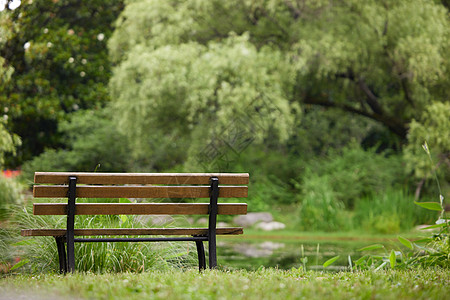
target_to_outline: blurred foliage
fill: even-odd
[[[231,36],[226,43],[211,43],[207,46],[194,43],[183,44],[177,47],[167,46],[154,49],[137,46],[127,55],[127,60],[115,68],[110,84],[114,108],[118,113],[114,115],[121,130],[129,136],[133,151],[136,157],[159,155],[155,151],[167,152],[174,148],[178,151],[173,157],[182,157],[174,162],[182,163],[192,143],[201,143],[202,146],[214,143],[216,138],[227,134],[231,127],[239,131],[248,130],[255,139],[261,141],[264,137],[264,133],[273,129],[274,135],[286,140],[293,126],[292,110],[296,108],[287,102],[280,77],[288,84],[290,74],[284,71],[288,63],[282,55],[269,49],[260,51],[248,41],[248,36]],[[157,163],[150,166],[158,169]]]
[[[16,147],[20,145],[21,144],[21,140],[20,139],[17,135],[13,134],[10,133],[5,126],[6,121],[5,120],[0,118],[0,169],[2,169],[4,165],[4,161],[5,153],[12,153],[14,156],[16,152]]]
[[[114,107],[120,112],[116,116],[123,130],[128,132],[136,157],[149,152],[156,145],[143,142],[142,136],[151,130],[159,136],[166,134],[171,141],[187,141],[180,146],[170,145],[183,153],[190,148],[190,158],[202,147],[195,147],[201,135],[204,139],[200,143],[209,144],[232,123],[246,131],[250,126],[256,139],[285,139],[292,131],[292,118],[299,113],[298,105],[311,105],[336,108],[374,120],[392,132],[390,145],[405,142],[409,122],[414,118],[418,118],[433,99],[448,101],[449,69],[449,22],[446,8],[438,3],[419,1],[318,1],[202,1],[166,2],[141,0],[128,3],[116,24],[117,28],[108,43],[112,59],[117,64],[111,82]],[[243,115],[246,123],[239,122]]]
[[[390,234],[409,230],[417,225],[433,223],[436,217],[436,213],[425,210],[414,204],[414,195],[399,189],[393,189],[389,187],[382,193],[373,194],[364,197],[355,203],[353,219],[354,224],[361,227],[368,232]]]
[[[412,120],[408,137],[409,143],[404,152],[405,159],[408,168],[414,175],[417,180],[422,180],[422,184],[434,180],[432,171],[436,171],[445,194],[450,191],[449,183],[450,179],[450,103],[436,102],[427,107],[419,120]],[[424,145],[425,142],[430,149],[424,149],[419,145]],[[431,161],[427,155],[428,150],[431,155]],[[436,187],[436,183],[432,183],[432,187]],[[436,165],[431,165],[433,160]]]
[[[19,204],[22,204],[23,196],[23,187],[15,180],[11,178],[7,178],[1,175],[0,176],[0,220],[4,220],[9,218],[12,213],[11,209],[15,207]]]
[[[44,1],[22,1],[21,5],[14,10],[6,9],[0,13],[0,49],[1,63],[7,70],[10,80],[0,82],[0,111],[10,118],[9,129],[22,137],[23,145],[18,150],[17,158],[10,157],[7,164],[13,168],[39,154],[47,147],[62,147],[61,136],[58,132],[58,122],[67,119],[68,114],[81,109],[101,107],[109,100],[107,85],[110,75],[110,67],[106,46],[106,42],[112,32],[112,24],[123,7],[122,1],[97,0],[93,1],[77,1],[73,0],[55,1],[46,0]]]
[[[328,231],[347,230],[352,227],[349,219],[346,215],[344,202],[336,197],[336,192],[330,188],[329,177],[325,176],[319,177],[310,170],[306,170],[301,184],[296,185],[302,192],[296,194],[295,201],[299,203],[298,214],[298,226],[301,230],[308,231]]]
[[[388,155],[388,153],[378,154],[372,149],[365,150],[357,145],[350,146],[337,150],[332,148],[324,158],[311,160],[306,167],[306,173],[309,175],[304,175],[301,182],[300,188],[303,193],[309,193],[311,189],[309,181],[318,183],[312,186],[319,186],[319,182],[334,194],[334,199],[343,203],[346,208],[352,209],[357,201],[365,196],[383,193],[387,187],[403,187],[408,183],[406,174],[404,168],[402,157],[398,155]]]
[[[130,159],[128,146],[125,137],[118,132],[116,127],[106,110],[100,110],[98,111],[90,110],[88,111],[80,111],[72,114],[70,120],[62,122],[60,127],[67,149],[63,149],[57,150],[51,149],[36,157],[32,160],[27,162],[23,165],[23,175],[29,182],[33,182],[33,175],[35,171],[94,171],[96,170],[104,172],[110,171],[123,172],[129,169]]]

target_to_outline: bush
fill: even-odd
[[[249,210],[254,211],[274,211],[273,206],[274,204],[278,206],[281,204],[291,203],[295,201],[295,197],[291,189],[287,183],[282,181],[274,176],[256,176],[256,178],[250,180],[252,181],[249,185],[249,193],[248,200]]]
[[[306,167],[307,171],[303,177],[308,176],[314,179],[304,178],[302,181],[316,180],[318,182],[324,182],[333,194],[335,200],[341,201],[347,209],[353,209],[357,201],[362,198],[371,195],[381,193],[390,187],[399,186],[405,183],[406,177],[404,171],[402,157],[395,155],[389,155],[386,153],[377,154],[374,149],[365,151],[358,145],[354,145],[340,150],[331,150],[327,157],[310,161]],[[304,193],[310,193],[305,189],[318,188],[319,190],[323,188],[318,184],[313,186],[300,186],[300,190]]]
[[[21,141],[19,137],[17,135],[9,133],[8,131],[5,125],[6,125],[6,121],[2,118],[0,118],[0,168],[2,168],[4,163],[4,157],[5,153],[11,153],[14,155],[16,151],[16,147],[20,145],[21,145]]]
[[[297,215],[299,216],[298,224],[301,230],[313,231],[317,230],[322,231],[329,231],[344,230],[350,228],[351,226],[346,215],[343,202],[339,200],[330,185],[330,179],[326,176],[319,176],[312,174],[310,171],[304,174],[303,182],[301,184],[302,193],[295,198],[300,204]]]
[[[21,191],[22,189],[18,182],[17,183],[14,179],[10,179],[0,175],[0,220],[4,220],[8,218],[10,214],[10,211],[13,206],[18,204],[22,202],[22,196]]]
[[[129,153],[128,145],[125,137],[118,132],[116,126],[110,118],[107,110],[99,111],[88,110],[90,111],[80,111],[73,114],[70,122],[63,122],[59,130],[66,136],[65,141],[68,148],[58,150],[50,149],[45,152],[31,161],[25,163],[22,168],[23,173],[25,178],[31,181],[34,171],[93,171],[100,165],[99,171],[114,171],[118,172],[127,170],[131,159]]]
[[[182,172],[183,171],[191,172],[194,170],[201,172],[241,172],[250,173],[249,194],[247,201],[249,205],[249,209],[253,211],[262,211],[273,210],[273,205],[287,204],[291,204],[295,203],[294,189],[291,179],[298,175],[302,160],[286,151],[283,147],[273,149],[265,145],[255,143],[241,152],[233,151],[228,148],[218,149],[222,155],[221,159],[213,160],[207,156],[200,157],[195,161],[191,161],[181,169],[171,169],[170,171]]]

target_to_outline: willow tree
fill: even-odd
[[[410,121],[419,118],[427,106],[434,102],[446,102],[449,98],[449,24],[447,8],[436,1],[408,1],[404,0],[366,1],[249,0],[245,1],[160,1],[138,0],[129,2],[116,24],[116,29],[109,43],[110,55],[116,65],[110,85],[119,124],[129,135],[138,156],[151,153],[173,153],[178,155],[176,160],[183,161],[188,148],[193,149],[193,140],[217,138],[217,133],[223,132],[242,115],[251,126],[243,131],[256,139],[275,138],[283,139],[290,133],[295,118],[304,104],[335,108],[374,120],[396,135],[399,141],[405,142]]]

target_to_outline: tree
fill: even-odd
[[[381,123],[398,136],[401,140],[405,141],[409,124],[412,119],[420,117],[426,106],[435,101],[448,101],[449,68],[449,25],[446,8],[430,1],[348,1],[338,4],[331,1],[321,8],[320,16],[308,22],[302,31],[306,37],[299,41],[296,46],[299,50],[299,57],[306,60],[309,67],[302,78],[310,79],[311,85],[301,88],[303,103],[341,108],[346,111],[368,117]]]
[[[374,1],[308,1],[304,0],[244,1],[140,1],[129,2],[117,22],[117,27],[109,43],[111,57],[116,65],[110,86],[112,91],[113,104],[118,110],[117,119],[137,150],[136,155],[154,153],[161,141],[170,143],[161,152],[177,148],[182,162],[190,148],[198,152],[203,148],[193,146],[192,140],[207,137],[202,143],[207,144],[219,136],[213,132],[225,132],[240,114],[250,115],[249,123],[258,116],[263,125],[250,130],[237,126],[248,136],[257,135],[261,140],[287,136],[292,129],[294,117],[301,111],[299,107],[310,105],[335,108],[374,120],[396,135],[401,144],[406,141],[409,122],[420,115],[434,101],[447,102],[449,98],[449,27],[446,7],[437,2],[396,0]],[[183,138],[187,141],[188,147],[184,147]]]
[[[269,131],[282,139],[287,137],[294,121],[292,110],[296,108],[286,100],[285,88],[291,83],[288,62],[282,54],[269,47],[258,50],[248,39],[247,35],[237,36],[231,35],[226,42],[204,44],[188,43],[177,46],[167,45],[152,49],[138,46],[127,52],[127,58],[116,68],[110,83],[111,93],[119,127],[131,140],[136,158],[147,157],[147,164],[158,170],[174,166],[185,161],[190,152],[211,152],[207,149],[203,149],[207,144],[216,149],[219,145],[214,144],[220,139],[225,143],[236,143],[233,147],[239,147],[248,139],[264,139]],[[197,145],[201,148],[193,150]]]
[[[438,174],[438,179],[441,183],[443,191],[438,191],[444,194],[449,191],[450,175],[450,103],[435,102],[428,106],[419,120],[412,120],[408,137],[409,143],[405,149],[405,155],[407,163],[407,167],[418,181],[416,192],[416,198],[419,198],[422,189],[427,181],[432,181],[432,186],[437,187],[433,173]]]
[[[2,64],[12,71],[10,82],[0,81],[0,110],[9,116],[9,129],[22,137],[23,145],[18,150],[17,160],[9,160],[9,165],[16,166],[40,153],[46,148],[62,147],[61,136],[58,132],[58,124],[70,114],[78,110],[103,107],[108,101],[107,83],[110,76],[110,66],[107,53],[106,42],[112,31],[112,23],[117,17],[123,6],[122,1],[97,0],[93,1],[63,0],[65,1],[25,1],[15,10],[6,9],[0,13],[0,56],[4,60]]]

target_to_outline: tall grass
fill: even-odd
[[[196,259],[196,250],[195,245],[191,245],[185,242],[181,243],[167,242],[163,243],[121,242],[107,243],[75,243],[76,271],[101,273],[102,272],[141,272],[151,269],[164,269],[171,266],[193,266]],[[20,236],[20,229],[35,228],[66,228],[66,216],[36,216],[32,214],[32,207],[30,205],[21,209],[17,209],[9,228],[3,228],[0,237],[0,245],[3,249],[0,257],[0,261],[7,262],[11,264],[17,263],[19,259],[26,262],[20,269],[26,272],[36,273],[58,271],[59,267],[56,244],[53,237],[30,237],[24,238]],[[152,226],[141,219],[133,216],[80,216],[75,217],[75,228],[128,228],[139,227],[143,228]]]
[[[396,233],[409,230],[416,225],[429,223],[436,217],[434,213],[422,209],[414,204],[414,196],[405,191],[389,188],[381,194],[373,194],[363,198],[356,202],[353,219],[354,224],[360,226],[366,231],[376,233]]]
[[[303,192],[296,197],[300,204],[297,211],[298,221],[298,225],[301,230],[312,231],[328,231],[345,230],[351,228],[351,219],[346,218],[347,213],[345,210],[344,203],[337,198],[333,190],[329,188],[328,177],[322,176],[318,176],[312,173],[304,175],[304,179],[301,185]]]

